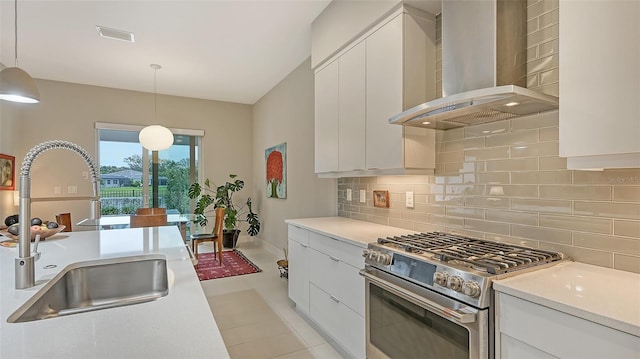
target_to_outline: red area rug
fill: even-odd
[[[223,251],[223,265],[221,266],[213,252],[207,253],[200,253],[198,256],[198,264],[194,267],[196,271],[200,281],[234,276],[261,272],[261,269],[244,256],[240,251],[234,249],[230,251]]]

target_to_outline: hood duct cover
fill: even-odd
[[[443,0],[441,17],[442,29],[442,87],[443,97],[414,107],[395,116],[388,121],[393,124],[440,129],[447,129],[491,122],[558,109],[558,98],[525,88],[526,84],[526,0],[509,0],[473,1]]]

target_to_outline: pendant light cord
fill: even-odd
[[[154,67],[154,122],[157,122],[157,67]]]
[[[18,29],[17,22],[18,24],[17,4],[17,0],[15,0],[14,3],[15,4],[14,9],[14,47],[15,63],[15,67],[18,67],[18,50],[17,37],[18,39],[17,33]]]
[[[161,69],[161,65],[157,64],[150,64],[150,67],[154,69],[154,122],[157,122],[157,69]]]

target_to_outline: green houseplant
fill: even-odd
[[[240,222],[248,222],[247,235],[254,236],[258,234],[261,226],[258,214],[254,213],[252,209],[252,202],[250,196],[245,202],[240,205],[236,205],[233,201],[233,195],[244,188],[244,181],[236,178],[235,174],[229,174],[230,181],[220,186],[212,185],[211,181],[207,178],[202,187],[198,182],[194,183],[189,187],[188,194],[189,198],[197,200],[194,214],[196,215],[195,222],[202,226],[206,226],[208,222],[207,214],[213,212],[217,207],[225,207],[224,232],[223,247],[234,248],[240,231],[238,226]]]

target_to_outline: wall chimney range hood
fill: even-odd
[[[473,1],[443,0],[441,17],[442,29],[442,97],[411,108],[393,117],[388,121],[392,124],[439,129],[443,130],[491,122],[558,109],[558,98],[526,88],[526,0],[477,0]]]

